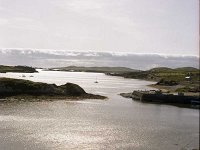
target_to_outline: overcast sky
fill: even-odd
[[[86,51],[82,52],[74,51],[65,51],[57,50],[59,51],[53,50],[55,51],[49,50],[31,50],[25,49],[27,50],[5,49],[0,49],[0,65],[25,65],[37,67],[54,67],[79,66],[88,66],[86,67],[96,66],[127,67],[135,69],[145,70],[150,69],[156,67],[168,67],[172,68],[183,67],[192,67],[199,68],[199,58],[194,56],[170,56],[154,54],[134,54],[130,53],[108,52],[96,52]]]
[[[106,51],[140,53],[150,53],[184,55],[198,55],[199,47],[198,48],[199,37],[198,33],[199,19],[198,13],[199,5],[199,0],[0,0],[0,48],[27,48],[46,49],[69,50],[74,50],[81,51],[85,50],[96,51]]]

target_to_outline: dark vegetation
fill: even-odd
[[[32,73],[37,72],[35,68],[30,67],[26,66],[6,66],[0,65],[0,73],[13,72],[17,72],[28,73]]]
[[[173,80],[167,80],[162,78],[161,80],[157,82],[157,86],[158,85],[171,86],[178,85],[178,82]]]
[[[63,98],[72,97],[94,98],[98,99],[102,99],[106,98],[104,96],[89,94],[84,91],[80,86],[72,83],[67,83],[63,85],[59,86],[58,86],[54,84],[50,84],[38,82],[34,82],[26,80],[17,79],[5,78],[0,78],[0,98],[10,97],[15,96],[20,96],[20,97],[24,95],[29,96],[47,96],[57,98],[57,96],[62,96]]]

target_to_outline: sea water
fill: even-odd
[[[199,110],[195,109],[181,108],[174,106],[142,103],[121,97],[118,93],[127,92],[131,92],[134,90],[149,90],[148,84],[153,84],[153,82],[131,79],[125,79],[121,77],[108,76],[104,74],[100,73],[70,72],[46,71],[39,70],[39,73],[1,73],[0,77],[6,77],[24,79],[40,82],[50,83],[54,83],[58,85],[64,84],[68,82],[76,83],[85,89],[89,93],[104,95],[109,98],[106,100],[89,100],[67,101],[60,100],[54,101],[30,102],[0,103],[0,150],[21,150],[25,149],[32,150],[62,150],[71,149],[84,150],[105,149],[112,150],[116,149],[153,150],[199,149]],[[94,83],[97,79],[98,83]]]

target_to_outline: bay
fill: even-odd
[[[81,86],[89,93],[104,95],[109,98],[106,100],[94,100],[62,101],[25,102],[15,103],[0,103],[0,150],[19,150],[28,149],[32,150],[39,149],[55,150],[78,149],[140,149],[164,150],[191,149],[199,148],[199,110],[195,109],[181,108],[174,106],[142,103],[121,97],[118,93],[127,92],[131,92],[134,90],[149,90],[148,84],[152,84],[153,82],[131,79],[126,79],[119,77],[108,76],[104,74],[100,73],[72,72],[45,71],[39,70],[39,73],[1,73],[0,77],[6,77],[24,79],[40,82],[53,83],[60,85],[69,82],[75,83]],[[94,83],[97,79],[98,83]],[[22,77],[24,75],[27,77]]]

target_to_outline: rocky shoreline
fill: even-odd
[[[24,101],[42,101],[63,100],[70,100],[91,99],[106,99],[106,97],[105,96],[90,94],[91,93],[86,93],[85,90],[78,85],[77,84],[69,83],[63,84],[65,85],[58,86],[54,84],[50,84],[39,82],[35,82],[27,80],[18,79],[4,78],[0,78],[0,102]]]
[[[0,104],[2,102],[6,103],[9,102],[7,103],[14,102],[34,102],[51,101],[57,101],[61,100],[68,101],[76,101],[90,99],[96,99],[105,100],[106,98],[105,96],[90,94],[86,94],[88,95],[76,96],[37,96],[25,95],[21,95],[6,97],[2,98],[1,96],[0,100]]]
[[[200,104],[199,96],[193,96],[185,95],[182,93],[176,95],[176,94],[163,93],[160,91],[151,90],[149,91],[134,91],[131,93],[120,93],[121,96],[126,98],[130,98],[134,100],[146,103],[154,103],[165,104],[178,106],[182,107],[193,108],[199,108]]]

